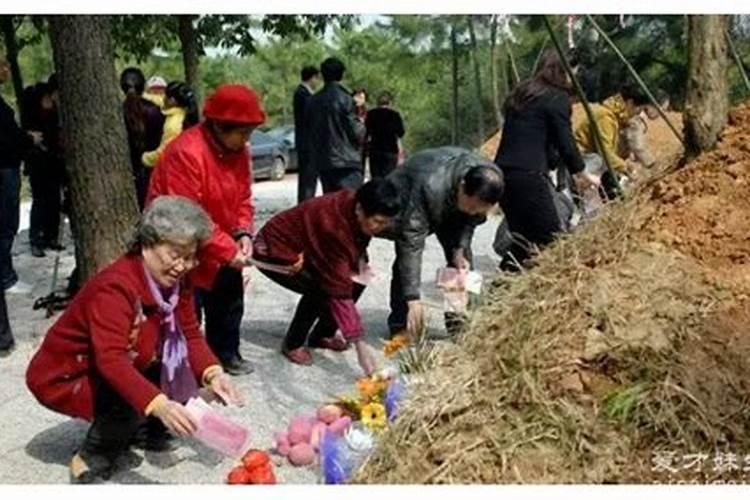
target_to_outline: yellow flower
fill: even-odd
[[[358,418],[361,412],[362,404],[358,398],[350,396],[340,396],[335,403],[338,406],[343,410],[345,414],[349,414],[353,418]]]
[[[388,387],[388,381],[381,379],[376,376],[363,378],[357,381],[356,385],[362,402],[366,404],[366,403],[378,400],[382,400]]]
[[[407,346],[409,343],[409,337],[404,334],[398,334],[391,339],[385,343],[383,351],[386,356],[390,357],[403,347]]]
[[[370,403],[361,408],[361,421],[366,427],[372,431],[375,431],[385,429],[387,425],[386,412],[385,407],[379,403]]]

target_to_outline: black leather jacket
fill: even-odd
[[[311,165],[319,171],[338,169],[362,169],[361,156],[361,145],[365,135],[365,126],[355,115],[353,101],[349,93],[338,82],[329,82],[317,93],[311,97],[305,113],[306,129],[306,137]]]
[[[463,248],[465,257],[471,261],[471,244],[475,227],[486,221],[485,216],[469,216],[459,211],[457,205],[457,195],[460,184],[466,172],[474,166],[483,165],[497,168],[492,162],[476,155],[469,150],[455,147],[441,147],[422,151],[412,156],[401,166],[387,177],[396,184],[401,194],[404,207],[388,228],[378,236],[396,241],[396,266],[401,278],[402,290],[406,300],[416,300],[420,298],[422,266],[422,257],[427,237],[434,232],[443,247],[447,261],[452,261],[455,250]]]

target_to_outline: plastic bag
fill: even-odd
[[[326,432],[321,440],[320,455],[321,476],[324,484],[342,484],[349,480],[352,476],[362,465],[374,447],[375,437],[357,421],[344,436],[338,436],[330,432]]]
[[[197,424],[197,430],[192,436],[207,446],[225,455],[235,458],[241,458],[251,447],[249,430],[242,426],[223,416],[200,398],[191,398],[186,405],[186,409],[190,412]]]

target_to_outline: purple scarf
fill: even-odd
[[[198,387],[188,359],[187,342],[177,321],[174,313],[179,301],[180,286],[178,281],[171,289],[166,301],[162,291],[151,276],[148,270],[144,268],[147,283],[151,292],[157,303],[161,318],[161,366],[160,383],[162,391],[171,399],[181,403],[185,403],[198,392]]]

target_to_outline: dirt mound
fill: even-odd
[[[601,216],[574,235],[560,240],[538,256],[535,267],[519,276],[499,276],[456,349],[437,355],[429,373],[411,388],[411,396],[398,421],[357,478],[364,483],[568,483],[653,482],[736,480],[741,477],[745,451],[750,450],[750,378],[750,282],[747,278],[750,229],[747,184],[750,180],[750,148],[744,146],[750,127],[750,106],[736,110],[717,150],[701,156],[682,169],[650,181],[627,200],[609,206]]]

